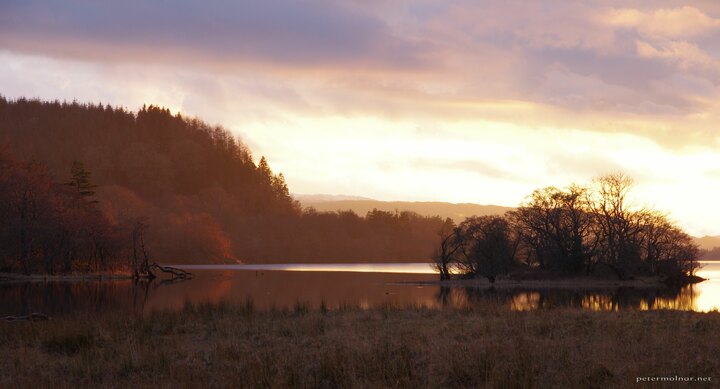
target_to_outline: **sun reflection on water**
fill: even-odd
[[[697,284],[692,287],[693,293],[693,310],[706,312],[716,310],[720,310],[720,262],[715,261],[713,262],[708,261],[700,263],[704,266],[697,271],[697,275],[708,280]]]
[[[521,293],[514,296],[513,297],[510,302],[510,306],[511,310],[518,311],[527,311],[536,310],[540,308],[541,300],[541,296],[539,292],[524,292],[526,293]]]

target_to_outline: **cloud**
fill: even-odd
[[[175,108],[224,121],[236,117],[277,122],[296,115],[322,116],[381,117],[387,120],[424,123],[492,121],[528,127],[546,127],[597,132],[624,132],[643,136],[671,149],[689,146],[719,147],[716,124],[720,119],[720,31],[719,24],[720,5],[696,1],[678,8],[676,0],[543,1],[455,0],[450,2],[393,0],[383,1],[278,0],[208,1],[130,1],[122,2],[10,0],[0,2],[0,49],[35,57],[33,70],[1,68],[0,79],[8,80],[3,93],[14,95],[49,89],[29,78],[48,79],[68,92],[81,90],[84,68],[91,67],[93,93],[119,101],[129,93],[122,90],[129,79],[133,90],[143,90],[142,98],[173,102]],[[43,70],[42,57],[57,59]],[[103,91],[103,77],[110,81]]]
[[[699,45],[684,41],[666,41],[656,45],[643,41],[639,40],[636,42],[638,55],[643,58],[656,59],[661,59],[673,64],[683,71],[703,75],[714,83],[720,84],[720,62],[709,54],[698,47]]]
[[[316,66],[330,64],[362,64],[368,66],[376,64],[414,66],[419,63],[417,48],[411,43],[393,36],[387,24],[357,8],[321,0],[296,0],[192,1],[188,0],[147,2],[138,0],[118,2],[96,2],[80,0],[61,2],[35,0],[11,1],[0,3],[0,41],[5,47],[83,58],[142,61],[156,59],[194,61],[200,59],[227,64],[257,61],[285,66]]]
[[[600,18],[612,26],[636,29],[644,35],[657,37],[674,38],[683,38],[694,37],[720,30],[720,19],[714,18],[691,5],[678,8],[661,8],[647,13],[637,9],[610,9]]]

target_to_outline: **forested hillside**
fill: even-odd
[[[95,206],[93,186],[89,182],[89,174],[79,162],[73,165],[71,178],[62,184],[53,181],[46,172],[45,167],[35,162],[23,163],[18,161],[4,148],[0,147],[0,233],[0,272],[11,272],[28,274],[36,273],[104,272],[125,269],[129,270],[131,266],[131,233],[140,231],[134,228],[142,224],[130,225],[113,222]]]
[[[701,259],[704,260],[720,260],[720,247],[716,247],[714,248],[709,250],[705,250],[702,254]]]
[[[194,119],[172,114],[166,109],[150,106],[131,112],[123,108],[89,104],[50,102],[22,99],[11,101],[0,97],[0,142],[17,160],[42,164],[57,183],[65,182],[71,177],[73,164],[81,164],[90,174],[94,191],[94,205],[114,226],[129,225],[131,220],[144,220],[147,225],[147,245],[152,259],[161,262],[206,262],[243,261],[247,262],[420,260],[430,257],[437,231],[443,223],[439,217],[424,217],[411,212],[389,212],[374,210],[360,216],[352,212],[330,212],[302,211],[299,204],[291,198],[283,176],[272,172],[264,157],[257,163],[246,146],[225,129]]]
[[[312,198],[312,196],[294,196],[301,203],[303,207],[310,207],[314,208],[318,211],[328,212],[342,210],[351,210],[359,214],[365,214],[374,209],[385,211],[404,210],[414,212],[424,216],[437,215],[444,219],[450,218],[459,223],[471,216],[501,215],[514,208],[492,205],[484,205],[468,203],[426,202],[394,201],[381,201],[368,199],[356,200],[325,200],[319,201]]]

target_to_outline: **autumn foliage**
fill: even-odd
[[[121,269],[126,267],[128,262],[124,260],[128,241],[125,237],[123,225],[112,223],[96,206],[89,186],[77,181],[88,177],[80,165],[76,164],[74,179],[64,185],[53,181],[43,166],[37,163],[18,162],[7,150],[0,149],[0,221],[0,269],[4,271],[29,273],[46,273],[95,272]]]
[[[433,237],[442,224],[442,219],[421,216],[411,212],[389,212],[374,210],[363,216],[350,212],[317,212],[312,209],[303,210],[291,196],[282,174],[275,174],[264,156],[256,160],[243,142],[221,127],[209,125],[197,119],[171,114],[169,110],[153,106],[144,107],[135,113],[116,107],[19,99],[12,101],[0,98],[0,145],[5,145],[21,161],[35,161],[32,169],[39,169],[47,180],[64,183],[72,173],[74,163],[80,162],[91,176],[94,206],[92,210],[113,226],[127,225],[142,217],[148,226],[145,241],[152,260],[166,263],[243,262],[283,262],[304,261],[327,262],[392,260],[400,261],[428,259],[433,247]]]

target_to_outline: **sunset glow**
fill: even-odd
[[[694,235],[720,234],[720,208],[713,205],[720,190],[720,18],[720,5],[712,2],[640,1],[543,2],[469,1],[438,2],[393,0],[383,2],[269,1],[245,0],[235,5],[179,1],[171,7],[125,2],[110,6],[72,0],[61,5],[32,0],[3,2],[0,6],[0,93],[10,99],[22,96],[120,105],[135,110],[145,104],[156,104],[227,127],[250,147],[256,159],[267,155],[273,170],[283,172],[291,192],[357,195],[382,200],[430,200],[515,206],[536,187],[588,182],[595,175],[622,170],[637,180],[636,200],[671,212],[671,217]]]

